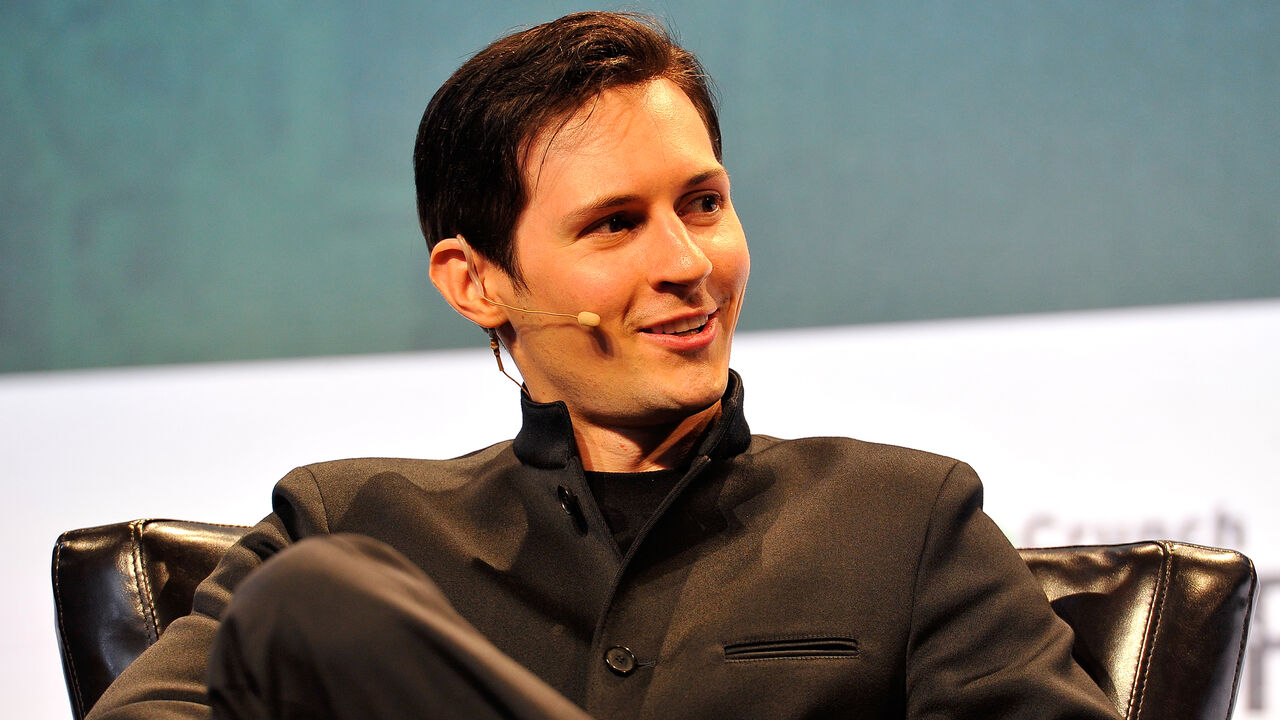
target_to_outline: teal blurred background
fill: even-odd
[[[717,80],[735,200],[752,245],[753,273],[744,329],[829,325],[1280,296],[1280,2],[1108,2],[1104,3],[634,3],[623,6],[664,16]],[[437,299],[425,276],[425,250],[414,219],[410,152],[417,121],[432,92],[466,57],[506,31],[582,8],[576,3],[333,2],[13,3],[0,6],[0,372],[479,346],[484,337]]]

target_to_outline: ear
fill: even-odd
[[[461,315],[484,328],[495,328],[507,323],[505,310],[485,301],[485,281],[496,273],[505,276],[502,270],[472,250],[460,236],[440,240],[431,251],[429,269],[430,279],[445,300]]]

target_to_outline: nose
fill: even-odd
[[[653,285],[660,290],[670,290],[673,286],[697,287],[711,274],[712,264],[698,237],[690,233],[689,228],[674,214],[663,222],[655,224],[655,237],[647,249],[650,258],[651,274]]]

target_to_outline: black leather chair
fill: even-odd
[[[225,551],[247,531],[248,527],[165,520],[136,520],[131,522],[67,531],[58,538],[53,555],[53,582],[58,638],[65,677],[75,720],[82,719],[116,676],[159,637],[172,621],[190,612],[195,588],[213,569]]]
[[[1253,564],[1240,553],[1175,542],[1155,541],[1125,545],[1027,549],[1021,551],[1059,615],[1076,630],[1076,658],[1108,694],[1124,718],[1151,720],[1226,720],[1230,716],[1237,690],[1256,584]],[[70,699],[76,720],[82,718],[114,678],[177,618],[189,612],[195,587],[247,528],[168,520],[139,520],[131,522],[65,532],[58,540],[52,559],[58,637]]]

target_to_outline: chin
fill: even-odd
[[[723,392],[678,392],[656,393],[650,388],[635,388],[635,393],[628,398],[616,395],[613,402],[604,404],[596,403],[594,416],[601,418],[603,422],[638,428],[666,425],[677,425],[715,406],[721,399]],[[627,408],[619,413],[619,408]]]
[[[705,410],[720,401],[726,388],[728,379],[726,370],[717,376],[692,378],[684,384],[680,386],[667,398],[671,405],[670,409],[675,412],[679,412],[682,416],[689,416]]]

